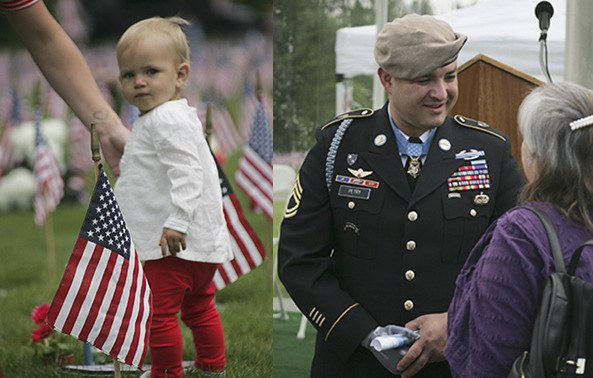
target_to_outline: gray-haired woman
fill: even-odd
[[[518,206],[499,218],[476,244],[456,282],[456,292],[449,309],[448,338],[445,354],[454,376],[506,377],[514,360],[524,351],[529,349],[531,334],[544,286],[553,268],[553,260],[544,226],[534,213]],[[520,107],[518,118],[520,131],[523,137],[522,154],[523,167],[528,182],[521,193],[521,202],[543,210],[552,221],[558,234],[566,265],[574,249],[593,236],[593,91],[575,84],[564,82],[540,86],[528,95]],[[593,253],[583,253],[576,274],[587,281],[593,282]]]

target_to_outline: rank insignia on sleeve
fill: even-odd
[[[290,218],[296,215],[302,198],[303,189],[300,183],[300,177],[301,176],[297,175],[291,194],[287,203],[285,212],[284,217],[286,218]]]

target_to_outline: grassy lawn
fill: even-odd
[[[59,377],[65,374],[58,368],[45,365],[35,356],[30,334],[35,327],[31,319],[31,311],[38,304],[51,302],[75,242],[86,211],[86,205],[62,204],[53,214],[56,275],[52,276],[48,271],[48,260],[46,256],[44,230],[34,225],[32,211],[0,213],[0,233],[3,242],[0,248],[0,354],[0,377],[12,378]],[[272,329],[271,314],[272,288],[267,266],[261,266],[218,293],[217,300],[225,331],[227,354],[227,377],[272,377]],[[264,240],[265,235],[272,235],[265,228],[271,225],[259,215],[250,213],[241,192],[234,186],[248,219],[268,247],[272,243]],[[183,360],[193,361],[194,350],[190,332],[182,325],[184,341]],[[83,364],[83,344],[73,338],[69,338],[75,352],[75,364]],[[231,164],[230,172],[234,172],[237,156],[226,165]]]
[[[300,340],[295,337],[300,324],[301,316],[301,312],[290,312],[288,321],[280,318],[273,320],[273,377],[278,378],[297,378],[308,377],[314,348],[316,332],[312,325],[308,325],[306,329],[306,335],[304,339]],[[273,236],[278,237],[281,222],[285,208],[285,202],[274,202],[274,213]],[[284,288],[281,286],[285,297],[289,297]],[[278,253],[275,249],[274,253]]]

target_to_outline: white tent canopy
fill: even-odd
[[[483,54],[516,69],[545,81],[539,62],[540,43],[538,41],[540,33],[539,26],[534,10],[540,0],[484,0],[475,5],[435,16],[449,23],[455,31],[468,36],[468,41],[460,53],[459,62],[461,64],[479,54]],[[377,67],[373,53],[376,30],[375,24],[369,26],[342,28],[337,31],[336,42],[336,73],[346,78],[350,78],[357,75],[375,75]],[[564,76],[564,45],[566,30],[566,0],[548,0],[554,6],[554,14],[551,20],[547,39],[549,71],[554,81],[562,80]]]

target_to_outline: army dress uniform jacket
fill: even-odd
[[[317,142],[307,155],[298,174],[281,227],[278,255],[279,276],[296,304],[317,330],[316,348],[311,371],[311,377],[388,377],[392,376],[360,342],[378,325],[401,325],[423,314],[446,312],[454,291],[454,282],[471,248],[494,219],[515,205],[523,180],[519,167],[511,154],[511,142],[499,132],[462,117],[449,118],[437,129],[413,193],[408,183],[386,107],[374,112],[370,109],[343,115],[317,131]],[[448,367],[444,362],[427,365],[418,376],[434,377],[449,376]]]

